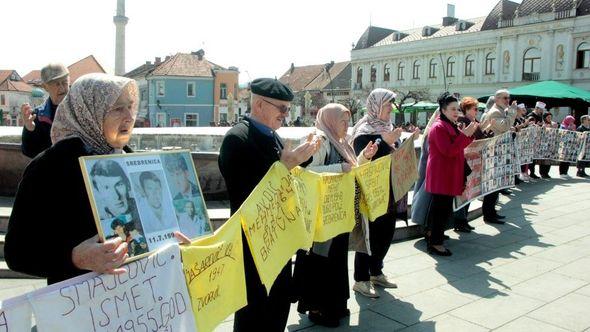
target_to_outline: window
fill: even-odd
[[[0,95],[0,105],[6,105],[6,100],[5,95],[1,94],[3,95]]]
[[[361,67],[358,67],[357,70],[357,78],[356,83],[360,85],[361,83],[362,85],[362,81],[363,71]]]
[[[158,97],[162,97],[165,96],[165,82],[163,81],[157,81],[156,86],[156,93]]]
[[[390,69],[388,64],[385,64],[384,67],[384,79],[382,80],[386,81],[390,81]]]
[[[146,92],[148,91],[144,90],[141,90],[140,95],[140,101],[142,101],[146,100],[147,93]]]
[[[437,64],[435,59],[434,58],[430,60],[429,69],[429,78],[436,78],[436,70]]]
[[[584,68],[590,68],[590,44],[586,43],[581,43],[578,47],[577,52],[577,56],[576,67],[577,69]]]
[[[404,68],[405,66],[403,62],[400,62],[398,65],[397,76],[397,80],[404,80]]]
[[[227,99],[227,85],[225,83],[221,83],[220,86],[220,99],[224,100]]]
[[[375,66],[373,64],[371,67],[370,78],[370,82],[376,82],[376,75],[377,71]]]
[[[419,79],[419,70],[420,64],[418,60],[415,60],[413,64],[413,79]]]
[[[199,124],[199,114],[195,113],[186,113],[184,117],[184,123],[185,127],[197,127]]]
[[[465,61],[465,76],[474,76],[473,68],[474,60],[473,56],[471,55],[467,55]]]
[[[488,53],[486,56],[485,74],[488,75],[493,75],[494,73],[494,67],[495,55],[494,57],[493,53]]]
[[[187,97],[195,97],[196,94],[195,89],[195,83],[193,82],[187,82]]]
[[[159,127],[166,127],[166,114],[164,113],[157,113],[156,116],[156,126]]]
[[[454,57],[449,57],[447,60],[446,76],[449,77],[454,77],[454,73],[455,59]]]
[[[541,53],[539,49],[535,48],[529,48],[525,53],[523,59],[523,80],[530,81],[535,81],[539,79],[540,73],[541,57]]]

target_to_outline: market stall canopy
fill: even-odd
[[[525,103],[527,107],[532,108],[537,101],[541,101],[547,104],[547,108],[562,106],[568,106],[572,107],[583,106],[587,107],[590,106],[590,92],[583,89],[555,81],[544,81],[541,82],[509,89],[512,100],[516,100],[519,102]],[[486,102],[489,96],[481,96],[478,100],[482,102]]]

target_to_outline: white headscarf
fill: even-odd
[[[104,74],[87,74],[77,79],[64,99],[57,109],[51,132],[52,143],[54,144],[68,137],[78,137],[97,154],[107,154],[115,150],[107,142],[103,132],[103,123],[108,110],[113,106],[126,87],[137,101],[138,89],[134,80],[128,78]]]
[[[386,89],[379,88],[372,91],[368,97],[366,105],[367,109],[367,114],[357,122],[353,129],[352,138],[353,142],[358,136],[364,135],[379,134],[391,131],[394,128],[390,121],[384,121],[379,118],[383,105],[396,97],[395,93]]]

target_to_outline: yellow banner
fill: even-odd
[[[355,175],[352,172],[343,174],[322,174],[320,181],[320,189],[321,197],[319,207],[320,211],[318,221],[316,225],[316,231],[314,239],[315,242],[324,242],[340,234],[350,232],[355,226],[354,210],[355,182]]]
[[[393,153],[392,157],[393,179],[392,183],[393,195],[397,203],[412,187],[418,178],[417,159],[414,147],[414,140],[410,137]]]
[[[366,214],[369,220],[373,221],[387,212],[389,197],[391,159],[391,155],[387,155],[369,163],[364,164],[355,169],[356,179],[360,186],[362,194],[361,211]]]
[[[303,213],[303,219],[306,231],[306,240],[301,249],[308,249],[312,246],[316,230],[316,225],[318,221],[318,215],[320,212],[319,206],[320,186],[320,176],[319,174],[308,171],[301,167],[297,167],[292,170],[294,184],[299,206]]]
[[[181,246],[181,251],[185,276],[190,296],[193,311],[198,331],[211,331],[227,317],[247,304],[240,217],[235,213],[228,221],[211,236],[195,241],[189,246]]]
[[[261,280],[269,292],[277,276],[296,251],[308,243],[306,229],[303,219],[303,213],[298,204],[293,178],[285,166],[277,160],[240,208],[239,212],[242,217],[242,225],[255,263]]]

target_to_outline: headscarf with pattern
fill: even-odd
[[[386,89],[379,88],[372,91],[368,96],[366,105],[367,109],[367,114],[357,122],[353,128],[352,141],[359,136],[385,133],[390,131],[394,128],[390,121],[384,121],[378,118],[385,103],[390,102],[397,97],[395,93]]]
[[[128,78],[104,74],[87,74],[77,79],[71,87],[70,91],[58,107],[51,131],[52,144],[71,136],[78,137],[97,154],[109,154],[115,149],[107,143],[103,130],[103,123],[107,113],[113,106],[123,91],[128,88],[134,100],[137,101],[138,91],[137,85],[134,80]]]

